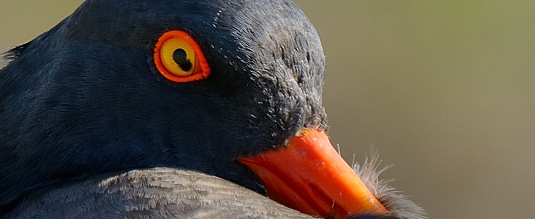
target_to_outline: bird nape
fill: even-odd
[[[363,182],[333,148],[326,134],[326,116],[321,100],[325,62],[320,40],[313,26],[301,11],[290,0],[118,0],[114,1],[86,0],[75,12],[46,33],[6,53],[9,63],[0,72],[0,216],[11,217],[110,217],[187,217],[304,218],[308,216],[278,204],[256,193],[266,195],[274,200],[306,214],[330,218],[378,218],[382,217],[423,218],[421,209],[387,187]]]

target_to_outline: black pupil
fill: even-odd
[[[173,54],[173,59],[183,71],[187,72],[191,70],[193,66],[190,60],[188,59],[187,58],[187,54],[185,50],[181,49],[176,49]]]

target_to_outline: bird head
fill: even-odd
[[[186,168],[218,176],[269,196],[282,203],[312,215],[344,217],[354,214],[383,214],[387,212],[333,148],[326,134],[326,114],[321,102],[325,62],[320,40],[313,26],[305,16],[290,0],[260,0],[256,1],[234,0],[164,0],[158,1],[140,0],[118,1],[86,0],[75,12],[49,31],[34,40],[11,51],[13,59],[0,73],[1,118],[7,122],[1,129],[2,153],[0,157],[2,176],[0,184],[6,193],[0,197],[0,204],[5,206],[31,190],[81,176],[136,168],[161,166]]]

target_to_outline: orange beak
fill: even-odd
[[[373,214],[379,215],[389,213],[386,209],[369,190],[362,181],[331,145],[327,135],[323,131],[315,130],[304,130],[299,134],[292,138],[287,146],[274,151],[267,151],[253,157],[242,157],[238,160],[249,167],[259,178],[267,191],[269,197],[278,202],[307,214],[332,218],[345,218],[352,215]]]

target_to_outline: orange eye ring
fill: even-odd
[[[177,30],[174,30],[163,33],[158,40],[154,49],[154,63],[161,75],[171,81],[181,83],[206,79],[210,73],[210,69],[204,55],[197,42],[186,32]]]

